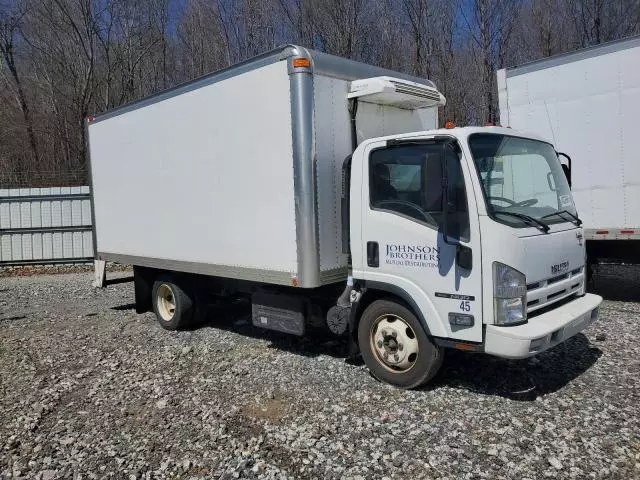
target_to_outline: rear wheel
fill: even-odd
[[[380,380],[402,388],[415,388],[431,380],[439,370],[443,357],[443,349],[433,344],[416,316],[407,308],[397,303],[386,300],[379,300],[374,302],[365,309],[359,322],[358,335],[359,346],[364,360],[373,375]]]
[[[189,325],[193,317],[193,299],[185,288],[179,284],[172,278],[167,276],[159,277],[154,283],[152,294],[154,312],[160,325],[165,329],[170,330],[176,330],[185,328]]]

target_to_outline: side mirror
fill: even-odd
[[[452,218],[449,214],[449,208],[450,206],[447,199],[443,203],[443,239],[446,244],[456,246],[456,262],[459,267],[467,270],[471,270],[473,263],[472,249],[465,245],[459,243],[459,225],[450,225]],[[454,240],[450,240],[450,235]]]
[[[442,186],[442,216],[443,236],[444,242],[450,245],[454,244],[449,241],[449,212],[450,208],[449,195],[449,189],[448,168],[445,151],[448,146],[444,145],[441,152],[441,164]]]
[[[464,245],[459,244],[457,245],[456,260],[457,264],[462,268],[467,270],[471,270],[472,266],[472,249]]]
[[[441,167],[442,175],[442,209],[443,213],[442,220],[443,239],[446,244],[456,246],[456,262],[459,267],[469,270],[472,268],[472,249],[459,243],[459,225],[450,225],[451,219],[450,212],[453,206],[450,202],[450,187],[449,183],[447,157],[443,149],[450,148],[450,144],[443,146]],[[453,233],[453,241],[448,238]]]
[[[560,152],[556,152],[559,158],[561,155],[567,159],[567,164],[561,163],[561,166],[566,177],[570,188],[572,184],[571,179],[571,169],[572,161],[570,156],[564,153]]]

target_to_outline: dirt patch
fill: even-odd
[[[244,415],[255,420],[261,420],[275,424],[281,422],[288,412],[288,403],[282,398],[262,398],[260,399],[256,399],[256,401],[245,406],[242,411]]]

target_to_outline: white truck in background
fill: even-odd
[[[554,148],[543,140],[507,129],[485,127],[437,129],[437,110],[446,100],[429,81],[294,46],[287,46],[113,111],[87,119],[90,156],[98,281],[103,282],[105,260],[133,265],[137,312],[154,311],[162,328],[180,329],[200,315],[211,296],[246,295],[252,302],[252,321],[256,326],[301,335],[320,324],[348,338],[352,356],[360,353],[376,378],[409,389],[431,380],[440,367],[445,347],[512,358],[526,358],[561,343],[596,320],[601,297],[585,294],[584,245],[569,187]],[[492,182],[510,169],[526,168],[527,174],[503,179],[501,195],[493,195]]]
[[[638,126],[638,113],[640,109],[640,35],[544,59],[513,68],[504,69],[497,72],[500,109],[500,120],[502,125],[532,132],[552,141],[557,149],[569,155],[572,160],[571,187],[576,206],[584,225],[589,266],[601,261],[640,263],[640,130]]]

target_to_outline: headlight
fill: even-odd
[[[524,323],[527,321],[526,310],[526,278],[524,274],[508,266],[498,262],[494,262],[493,267],[494,293],[494,316],[495,324],[506,326]]]

